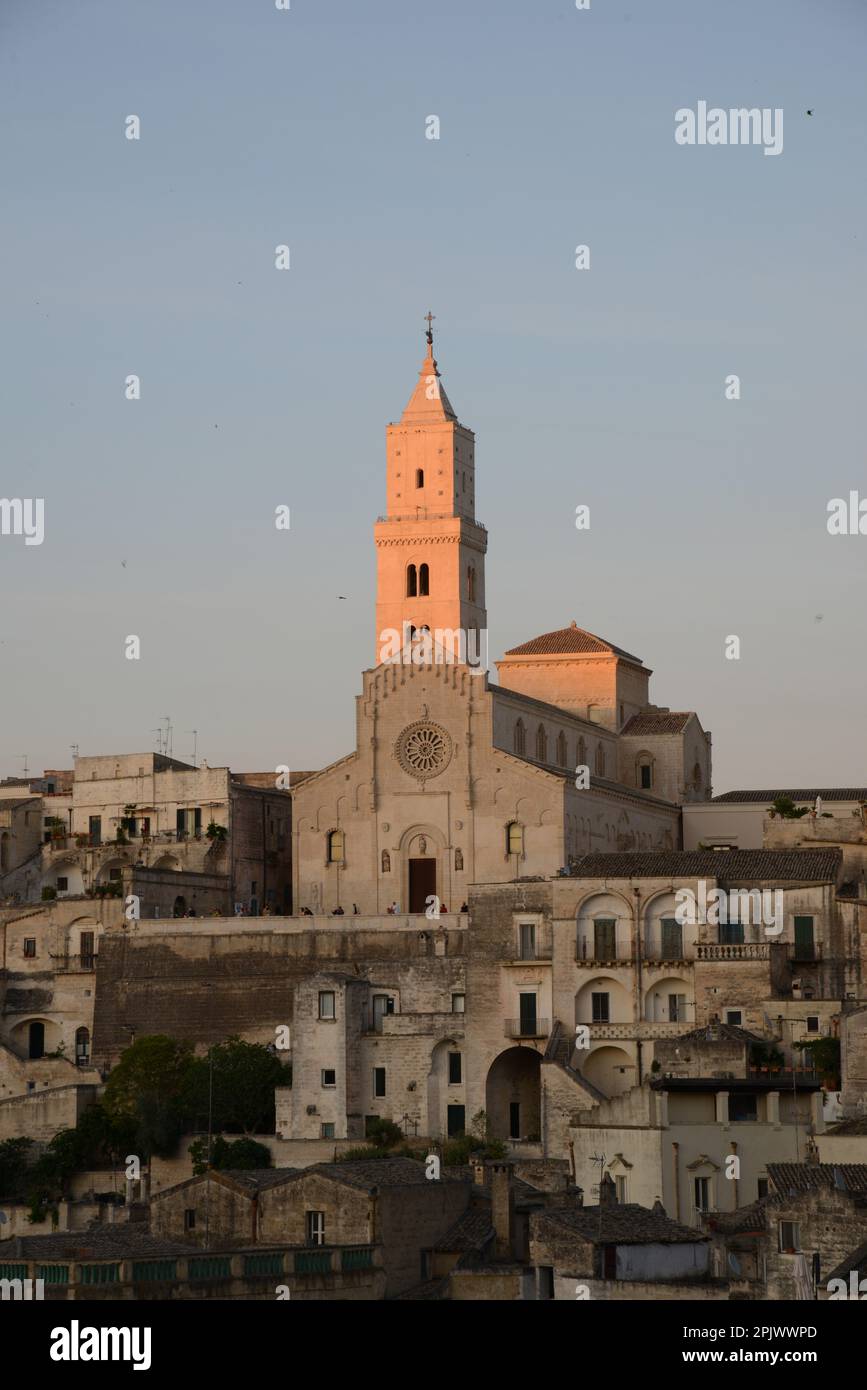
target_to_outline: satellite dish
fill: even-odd
[[[728,1264],[731,1271],[734,1275],[739,1277],[741,1274],[741,1267],[740,1262],[735,1254],[730,1252],[728,1255]]]

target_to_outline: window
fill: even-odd
[[[768,1194],[768,1187],[769,1185],[767,1177],[759,1177],[757,1180],[757,1191],[758,1199],[764,1199]]]
[[[576,764],[579,766],[587,766],[586,753],[586,741],[582,735],[577,741]]]
[[[701,790],[702,784],[702,773],[700,765],[696,761],[693,771],[693,779],[695,790],[697,791]]]
[[[462,1083],[462,1055],[451,1051],[448,1055],[448,1077],[450,1085]]]
[[[344,858],[344,833],[340,830],[331,830],[327,837],[327,858],[329,863],[335,863],[342,862]]]
[[[195,1209],[185,1209],[184,1214],[184,1230],[188,1232],[195,1230],[196,1224],[196,1214]]]
[[[92,969],[94,964],[94,933],[91,931],[82,931],[80,937],[80,961],[82,969]]]
[[[535,992],[520,992],[518,997],[519,1007],[519,1030],[521,1036],[536,1036],[538,1028],[537,1009],[537,1000]]]
[[[606,760],[605,749],[603,745],[599,743],[596,750],[595,765],[596,775],[601,777],[605,775],[606,765]]]
[[[682,927],[675,918],[662,918],[660,922],[661,930],[661,954],[663,960],[677,960],[683,958]]]
[[[536,946],[535,923],[521,923],[519,927],[519,959],[524,960],[534,960],[536,956]]]
[[[85,1027],[81,1027],[76,1030],[75,1037],[75,1055],[76,1065],[83,1066],[88,1064],[90,1059],[90,1035],[89,1030]]]
[[[415,564],[410,564],[407,568],[406,597],[414,597],[417,595],[417,572]]]
[[[36,938],[25,938],[23,943],[24,949],[24,959],[34,959],[36,956]]]
[[[322,1246],[325,1242],[325,1212],[310,1210],[306,1212],[306,1241],[309,1246]]]
[[[325,1088],[332,1088],[336,1086],[336,1069],[322,1069],[321,1074],[321,1085]]]
[[[668,1021],[673,1023],[686,1021],[686,996],[683,994],[668,994]]]
[[[89,816],[89,830],[90,844],[98,847],[101,843],[101,816]]]
[[[335,1139],[335,1122],[323,1122],[320,1126],[320,1137],[324,1139]]]
[[[806,1027],[808,1032],[813,1033],[818,1033],[820,1029],[820,1021],[818,1016],[807,1016],[806,1021]]]
[[[320,1020],[334,1020],[336,1016],[335,1011],[335,993],[332,991],[320,991],[318,996],[319,1004],[319,1013],[318,1015]]]
[[[814,920],[812,916],[795,915],[794,920],[794,959],[808,961],[816,958],[814,934]]]
[[[419,596],[429,596],[429,569],[428,564],[424,563],[419,566]]]
[[[526,732],[523,720],[519,718],[515,726],[514,735],[514,750],[516,754],[524,755],[526,746]]]
[[[465,993],[454,993],[452,996],[452,1012],[461,1014],[465,1013]]]
[[[543,762],[547,761],[547,735],[544,727],[541,723],[537,728],[536,741],[536,756],[537,760]]]
[[[555,1299],[554,1284],[554,1267],[539,1266],[538,1271],[539,1283],[538,1287],[539,1301],[549,1301]]]
[[[652,766],[647,763],[640,764],[640,787],[643,789],[651,789],[652,785]]]
[[[706,1212],[710,1210],[710,1177],[696,1177],[693,1181],[694,1205],[696,1212]]]
[[[720,944],[734,944],[739,945],[744,943],[744,926],[742,922],[736,923],[720,923],[718,930]]]
[[[507,854],[523,854],[523,828],[518,822],[512,822],[507,826],[506,835],[506,842]]]
[[[559,766],[564,767],[567,765],[567,743],[565,733],[561,730],[557,740],[557,762]]]
[[[419,489],[424,487],[424,470],[420,468],[416,470],[416,488]]]
[[[800,1252],[799,1223],[790,1221],[781,1220],[779,1224],[779,1248],[781,1253],[796,1253]]]
[[[619,1175],[615,1177],[616,1196],[618,1204],[624,1204],[628,1201],[627,1194],[627,1179],[625,1175]]]
[[[730,1010],[732,1009],[726,1011],[726,1024],[740,1027],[743,1026],[743,1014],[742,1010]]]
[[[373,1071],[373,1094],[375,1098],[384,1098],[386,1095],[386,1069],[383,1067],[375,1067]]]
[[[594,960],[616,960],[616,918],[594,918]]]
[[[592,1022],[608,1023],[610,1020],[610,996],[608,992],[593,992],[591,996],[592,1010]]]
[[[467,571],[467,597],[469,602],[475,602],[476,596],[476,573],[473,566],[468,566]]]
[[[729,1118],[731,1122],[755,1122],[758,1118],[757,1096],[753,1094],[742,1094],[731,1092],[729,1096]]]
[[[56,882],[57,892],[64,892],[68,891],[68,876],[58,876]]]

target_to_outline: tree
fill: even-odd
[[[184,1080],[183,1105],[185,1115],[195,1128],[206,1128],[209,1114],[212,1132],[273,1133],[276,1121],[274,1098],[275,1087],[288,1085],[290,1075],[280,1060],[265,1046],[230,1037],[223,1043],[212,1046],[204,1058],[195,1058]]]
[[[800,819],[809,813],[809,807],[798,808],[790,797],[784,795],[775,798],[769,810],[784,819]]]
[[[123,1120],[135,1122],[133,1150],[144,1160],[154,1154],[167,1158],[175,1153],[186,1119],[183,1099],[186,1085],[194,1060],[190,1046],[162,1034],[139,1038],[122,1053],[119,1063],[110,1074],[102,1100],[108,1118],[116,1124]]]
[[[267,1147],[248,1137],[241,1138],[235,1141],[228,1141],[218,1134],[211,1142],[211,1169],[226,1171],[248,1169],[258,1169],[271,1167],[271,1153]],[[193,1174],[198,1177],[208,1171],[207,1154],[207,1139],[198,1139],[190,1145],[188,1151],[193,1162]]]
[[[9,1201],[23,1196],[27,1186],[27,1175],[31,1165],[32,1140],[28,1138],[11,1138],[0,1142],[0,1200]]]

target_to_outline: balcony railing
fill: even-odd
[[[786,955],[788,960],[793,963],[802,963],[819,962],[822,958],[821,944],[816,943],[786,943]]]
[[[698,943],[696,947],[696,953],[698,961],[737,960],[770,960],[770,942],[762,943]]]
[[[632,943],[612,943],[596,942],[592,939],[579,938],[577,945],[576,962],[594,965],[603,964],[623,964],[633,962],[635,957]]]
[[[528,1038],[536,1038],[547,1037],[550,1032],[550,1020],[539,1018],[529,1020],[513,1019],[505,1019],[504,1036],[511,1039]]]

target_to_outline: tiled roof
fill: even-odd
[[[618,656],[640,665],[641,659],[610,643],[580,628],[573,622],[571,626],[538,636],[506,652],[504,656],[565,654],[574,653],[605,653]]]
[[[296,1173],[296,1178],[313,1172],[346,1184],[367,1190],[377,1187],[423,1185],[427,1183],[426,1166],[423,1161],[400,1157],[355,1160],[354,1161],[317,1164]],[[467,1179],[456,1179],[444,1172],[440,1181],[458,1181]]]
[[[846,1279],[851,1270],[856,1270],[860,1278],[867,1274],[867,1242],[864,1242],[854,1250],[833,1270],[828,1275],[826,1281],[826,1288],[829,1280],[835,1278],[841,1278]]]
[[[530,1219],[534,1221],[551,1222],[573,1232],[579,1239],[593,1243],[635,1244],[650,1243],[693,1243],[706,1241],[708,1237],[699,1230],[686,1227],[670,1219],[665,1213],[635,1204],[618,1204],[601,1207],[595,1206],[551,1208]]]
[[[221,1170],[224,1176],[234,1179],[241,1184],[256,1192],[279,1185],[304,1170],[292,1168],[270,1168],[253,1170]]]
[[[836,880],[842,856],[840,849],[800,850],[656,851],[640,853],[599,853],[582,856],[570,866],[570,877],[591,878],[640,877],[681,878],[709,877],[727,881],[744,880],[777,880],[826,883]]]
[[[176,1255],[189,1256],[190,1246],[152,1236],[133,1227],[119,1225],[99,1227],[88,1231],[57,1233],[49,1235],[19,1236],[3,1242],[1,1248],[5,1259],[73,1259],[82,1261],[156,1257]]]
[[[768,1207],[779,1203],[779,1198],[767,1196],[747,1206],[731,1211],[709,1213],[706,1218],[707,1229],[729,1235],[755,1233],[767,1230],[768,1220]]]
[[[444,1299],[447,1295],[449,1287],[449,1276],[444,1276],[440,1278],[426,1281],[396,1296],[394,1301],[431,1301]]]
[[[658,713],[646,712],[633,715],[621,729],[623,735],[638,736],[636,735],[653,736],[681,733],[692,716],[691,711],[676,713],[672,712]]]
[[[788,1195],[792,1192],[806,1192],[821,1187],[836,1187],[851,1192],[867,1194],[867,1164],[810,1164],[772,1163],[767,1165],[767,1173],[777,1192],[782,1195]]]
[[[712,803],[763,803],[769,806],[778,797],[788,797],[795,802],[814,802],[817,797],[821,797],[823,801],[836,802],[856,802],[867,801],[867,788],[847,788],[825,789],[736,790],[712,797]]]
[[[495,1234],[491,1219],[490,1210],[468,1210],[432,1248],[439,1252],[451,1252],[482,1251]]]

